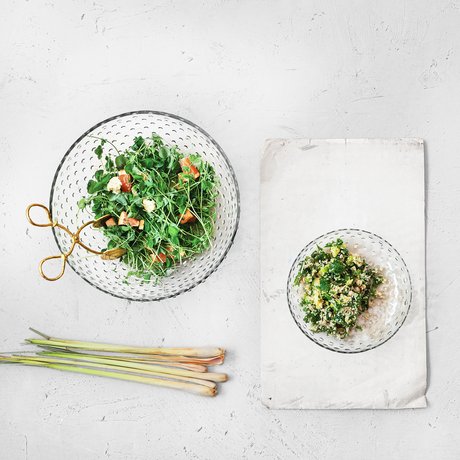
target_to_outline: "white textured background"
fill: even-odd
[[[0,7],[0,46],[1,254],[0,351],[16,350],[30,325],[54,335],[141,345],[216,345],[229,349],[224,370],[232,377],[214,400],[157,388],[38,369],[8,366],[0,368],[0,458],[5,459],[290,459],[435,459],[460,458],[460,347],[458,343],[460,269],[458,264],[460,219],[458,130],[460,125],[460,3],[446,0],[280,1],[88,1],[2,0]],[[260,404],[259,367],[259,150],[266,138],[291,137],[313,138],[420,137],[426,141],[427,189],[427,306],[429,368],[428,409],[401,411],[269,411]],[[235,245],[218,271],[205,283],[179,298],[159,303],[140,304],[114,299],[93,289],[70,271],[57,283],[47,283],[38,276],[37,263],[57,250],[50,230],[28,226],[23,211],[32,202],[47,203],[52,177],[62,155],[79,135],[101,119],[133,109],[163,110],[188,118],[208,131],[225,149],[239,177],[243,214]]]

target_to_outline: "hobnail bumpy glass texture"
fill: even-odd
[[[412,287],[410,275],[406,265],[399,253],[385,240],[378,236],[364,230],[352,229],[342,229],[322,235],[308,244],[299,254],[292,265],[287,282],[287,295],[290,311],[297,325],[306,336],[318,345],[329,350],[344,353],[357,353],[367,351],[377,347],[388,341],[400,329],[406,318],[410,308],[412,296]],[[343,340],[325,333],[313,333],[310,329],[310,324],[303,321],[305,314],[300,304],[300,289],[292,285],[300,268],[298,264],[314,251],[317,245],[323,247],[329,242],[336,240],[338,237],[346,243],[348,251],[361,255],[372,268],[378,266],[383,269],[382,273],[387,282],[377,289],[385,296],[381,300],[376,299],[373,306],[358,318],[358,322],[363,328],[363,332],[356,329]]]
[[[187,120],[167,113],[148,111],[139,111],[119,115],[99,123],[84,134],[73,144],[63,158],[56,172],[50,196],[50,208],[53,221],[57,221],[74,232],[83,223],[94,218],[85,211],[78,212],[78,202],[83,196],[87,196],[87,184],[101,165],[93,151],[101,141],[87,136],[95,136],[107,139],[122,151],[133,144],[134,136],[150,137],[154,132],[170,143],[177,145],[182,153],[197,153],[212,165],[220,181],[219,194],[217,199],[215,228],[212,248],[202,253],[192,260],[187,260],[177,267],[173,274],[165,278],[156,285],[144,283],[139,278],[130,277],[128,286],[123,283],[130,268],[120,260],[104,261],[98,256],[93,256],[77,244],[67,262],[76,273],[93,286],[116,297],[139,301],[154,301],[176,296],[191,289],[203,281],[215,271],[227,254],[233,242],[238,227],[240,212],[240,202],[238,185],[232,166],[220,146],[203,130]],[[106,247],[106,239],[102,233],[89,226],[80,233],[80,238],[83,243],[96,250]],[[71,242],[67,234],[56,227],[53,231],[57,243],[63,254],[69,250]],[[104,152],[116,153],[115,149],[107,142],[104,146]]]

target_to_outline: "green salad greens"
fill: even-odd
[[[187,258],[192,258],[212,245],[219,181],[211,165],[198,154],[183,155],[176,146],[167,144],[161,137],[153,134],[151,138],[136,137],[131,147],[121,152],[108,140],[102,138],[94,153],[101,162],[101,167],[87,185],[87,194],[78,203],[79,209],[85,209],[96,219],[109,215],[101,229],[109,242],[102,252],[119,247],[127,251],[122,260],[131,267],[128,277],[133,275],[147,281],[155,282],[173,272],[174,265]],[[108,143],[116,150],[116,155],[105,152]]]
[[[300,268],[293,285],[303,287],[303,292],[301,304],[304,308],[305,316],[304,321],[311,324],[311,331],[317,333],[324,332],[328,335],[333,335],[343,339],[348,335],[353,328],[362,329],[356,322],[359,315],[368,310],[370,304],[377,296],[376,288],[386,281],[376,268],[370,268],[368,264],[360,255],[350,253],[345,244],[340,238],[335,241],[326,244],[324,249],[317,245],[317,249],[300,264]]]

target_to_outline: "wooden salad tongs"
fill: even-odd
[[[111,216],[110,214],[102,216],[99,219],[90,221],[79,227],[75,234],[57,222],[58,221],[53,222],[51,216],[50,212],[46,206],[39,204],[31,204],[26,211],[27,220],[33,225],[39,227],[57,227],[66,232],[72,238],[72,243],[69,251],[64,254],[57,255],[48,257],[42,260],[39,265],[39,272],[43,278],[49,281],[54,281],[60,279],[64,273],[67,259],[73,251],[76,244],[78,244],[88,251],[96,255],[100,255],[102,260],[114,260],[123,256],[126,252],[126,250],[122,248],[115,248],[102,252],[96,251],[90,248],[81,242],[79,237],[81,230],[91,224],[95,228],[101,228]],[[62,270],[58,276],[54,278],[47,277],[43,272],[43,265],[46,261],[60,258],[62,261]],[[30,216],[30,210],[34,207],[39,207],[45,210],[48,218],[48,223],[42,224],[34,222]]]

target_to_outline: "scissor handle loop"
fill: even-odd
[[[32,204],[27,208],[26,213],[26,215],[27,219],[32,225],[40,227],[50,227],[48,226],[54,227],[58,225],[57,221],[53,223],[50,212],[46,206],[39,204]],[[33,221],[30,215],[30,209],[34,207],[39,207],[45,210],[46,213],[48,218],[48,223],[44,224],[39,224]]]
[[[79,228],[75,234],[74,234],[64,226],[60,225],[57,221],[53,222],[51,216],[49,209],[44,205],[35,203],[27,207],[26,214],[27,220],[33,225],[39,227],[57,227],[63,230],[71,237],[72,243],[68,252],[64,254],[48,257],[42,260],[39,265],[39,272],[43,278],[49,281],[54,281],[60,279],[64,274],[67,257],[71,254],[76,244],[78,244],[88,251],[99,256],[103,253],[90,248],[81,242],[79,238],[80,232],[89,225],[94,223],[94,220],[86,223]],[[43,265],[47,260],[62,258],[62,269],[60,274],[54,278],[50,278],[45,275],[43,271]],[[45,210],[49,222],[45,224],[40,224],[33,221],[30,215],[30,210],[34,207],[39,207]],[[103,217],[110,217],[109,214]]]
[[[44,259],[40,262],[39,267],[39,271],[42,277],[46,280],[50,281],[54,281],[59,279],[63,276],[65,269],[66,264],[66,260],[67,258],[65,254],[60,254],[62,255],[51,256]],[[62,259],[62,269],[60,273],[57,277],[53,278],[50,278],[45,275],[43,271],[43,264],[47,261],[52,259]]]

